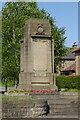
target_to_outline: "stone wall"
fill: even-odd
[[[37,100],[39,99],[35,100],[30,100],[32,99],[24,100],[26,99],[20,100],[19,98],[19,101],[13,100],[13,101],[9,99],[8,98],[8,102],[7,99],[5,102],[3,99],[2,108],[2,118],[20,118],[33,117],[37,117],[41,116],[46,115],[49,113],[49,106],[46,100],[39,100],[41,99]]]
[[[76,97],[77,96],[70,98],[68,95],[68,99],[66,96],[66,98],[58,93],[30,93],[29,96],[25,95],[26,96],[11,96],[3,97],[2,104],[2,118],[25,118],[34,117],[32,118],[39,117],[60,117],[64,116],[71,117],[78,117],[78,101]]]
[[[76,75],[80,75],[80,53],[77,52],[76,55]]]

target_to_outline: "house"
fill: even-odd
[[[76,75],[80,75],[80,48],[78,48],[72,52],[75,53],[75,57],[76,67]]]
[[[61,58],[61,62],[60,71],[59,73],[62,75],[76,75],[76,65],[75,56],[75,52],[72,51],[75,51],[77,49],[77,45],[75,41],[74,43],[70,49],[70,51],[65,55]]]
[[[76,66],[75,59],[75,53],[69,52],[71,53],[69,53],[61,58],[61,62],[62,62],[61,66],[61,70],[60,74],[62,75],[62,74],[66,75],[70,75],[74,74],[75,76],[75,64]]]

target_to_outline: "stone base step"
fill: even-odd
[[[30,117],[30,114],[32,117],[30,110],[31,108],[31,110],[36,106],[33,103],[34,100],[36,103],[36,100],[47,100],[48,104],[50,108],[49,113],[46,117],[53,117],[54,119],[54,116],[58,116],[56,117],[62,116],[60,117],[67,116],[74,116],[72,117],[78,116],[79,112],[80,108],[79,110],[80,103],[77,99],[73,99],[61,98],[61,97],[58,92],[54,92],[54,93],[29,93],[27,96],[27,92],[25,96],[21,96],[20,100],[15,103],[14,101],[12,102],[4,100],[4,102],[2,99],[2,108],[3,108],[2,110],[3,114],[1,114],[5,117],[15,117],[16,115],[17,119],[19,117],[23,118]],[[31,98],[29,99],[33,102],[30,102],[29,101],[27,102],[26,100],[29,96]],[[28,105],[28,102],[30,103]],[[40,107],[39,105],[38,107]],[[28,114],[29,112],[29,116]]]

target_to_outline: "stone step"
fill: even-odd
[[[74,112],[74,111],[78,112],[78,108],[62,108],[64,109],[60,108],[62,109],[58,108],[50,108],[50,110],[54,112],[54,111],[61,112]]]
[[[48,103],[50,104],[54,104],[57,105],[55,104],[68,105],[78,105],[79,101],[78,103],[78,100],[73,100],[69,99],[71,100],[63,99],[55,99],[57,100],[52,99],[48,99]]]
[[[74,111],[73,112],[67,111],[69,112],[65,111],[60,111],[62,112],[58,111],[56,111],[49,113],[50,115],[57,114],[57,113],[60,114],[66,114],[70,115],[72,114],[75,115],[73,114],[78,115],[78,112]]]
[[[51,96],[47,95],[39,95],[41,96],[37,95],[33,95],[30,97],[41,99],[51,99],[56,100],[61,98],[57,95],[49,95]]]
[[[56,113],[61,114],[72,114],[75,115],[73,114],[77,115],[78,113],[78,111],[77,110],[71,111],[65,110],[67,111],[61,110],[53,110],[55,111],[51,111],[50,113],[51,115],[54,114],[58,114]]]
[[[55,107],[55,106],[66,107],[75,108],[79,108],[79,105],[78,104],[74,104],[70,103],[71,104],[67,103],[66,104],[62,103],[52,103],[50,104],[49,102],[49,105]]]
[[[66,101],[68,100],[64,101],[66,100],[48,100],[48,103],[51,104],[66,104],[64,105],[69,104],[71,104],[71,101]]]
[[[55,115],[60,116],[61,116],[62,119],[62,115],[66,115],[66,119],[67,117],[68,116],[73,116],[74,119],[74,116],[78,116],[78,114],[76,113],[71,114],[73,113],[59,113],[57,112],[53,114],[50,114],[48,115],[54,118]]]
[[[21,99],[16,103],[13,101],[14,102],[6,101],[4,99],[4,103],[2,99],[2,109],[3,107],[2,111],[4,118],[6,114],[9,118],[9,116],[14,116],[23,118],[23,117],[31,115],[30,108],[33,112],[33,108],[35,107],[33,103],[35,101],[35,103],[37,99],[40,103],[43,99],[43,101],[45,100],[46,102],[46,99],[50,108],[50,112],[49,112],[48,116],[52,117],[57,116],[78,116],[78,105],[79,107],[78,100],[76,99],[60,98],[59,94],[55,93],[57,94],[55,95],[52,93],[48,93],[50,94],[46,93],[47,94],[40,93],[35,93],[37,94],[29,93],[33,95],[30,96],[29,94],[31,101],[33,97],[34,98],[33,101],[33,102],[32,102],[28,101],[28,102],[26,100],[27,98],[27,94],[24,100],[21,96]],[[40,104],[37,106],[40,107]],[[30,103],[29,104],[27,103],[29,102]]]
[[[53,97],[46,96],[48,97],[42,96],[41,97],[35,96],[37,97],[33,96],[34,99],[44,99],[48,101],[49,99],[51,102],[51,99],[56,100],[54,101],[61,99],[59,97],[55,97],[51,96]]]
[[[48,96],[53,95],[60,95],[60,93],[58,92],[30,92],[29,95],[50,95]],[[27,93],[26,94],[27,96]]]
[[[66,105],[50,105],[49,104],[50,108],[55,109],[60,109],[58,108],[63,109],[67,108],[72,109],[72,107],[69,105],[64,106]],[[78,108],[79,107],[75,107],[73,108]]]
[[[78,113],[79,112],[78,109],[71,109],[65,108],[67,109],[50,109],[51,113],[69,113],[67,114],[74,113]]]

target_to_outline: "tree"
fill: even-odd
[[[51,30],[52,38],[54,39],[55,55],[55,70],[56,72],[56,67],[59,63],[59,61],[62,56],[65,52],[65,48],[64,44],[65,40],[64,33],[65,35],[65,30],[64,28],[60,28],[60,29],[56,26],[55,21],[51,16],[49,13],[48,13],[43,9],[39,10],[39,9],[36,2],[7,2],[2,10],[2,40],[3,38],[2,45],[2,60],[3,58],[2,64],[2,68],[3,78],[10,80],[10,79],[14,79],[14,80],[18,79],[19,72],[20,66],[20,52],[19,54],[20,48],[20,39],[22,39],[24,31],[24,26],[26,21],[30,18],[44,18],[48,19],[51,25]]]
[[[2,18],[0,14],[0,75],[2,71],[1,72],[2,64]]]

